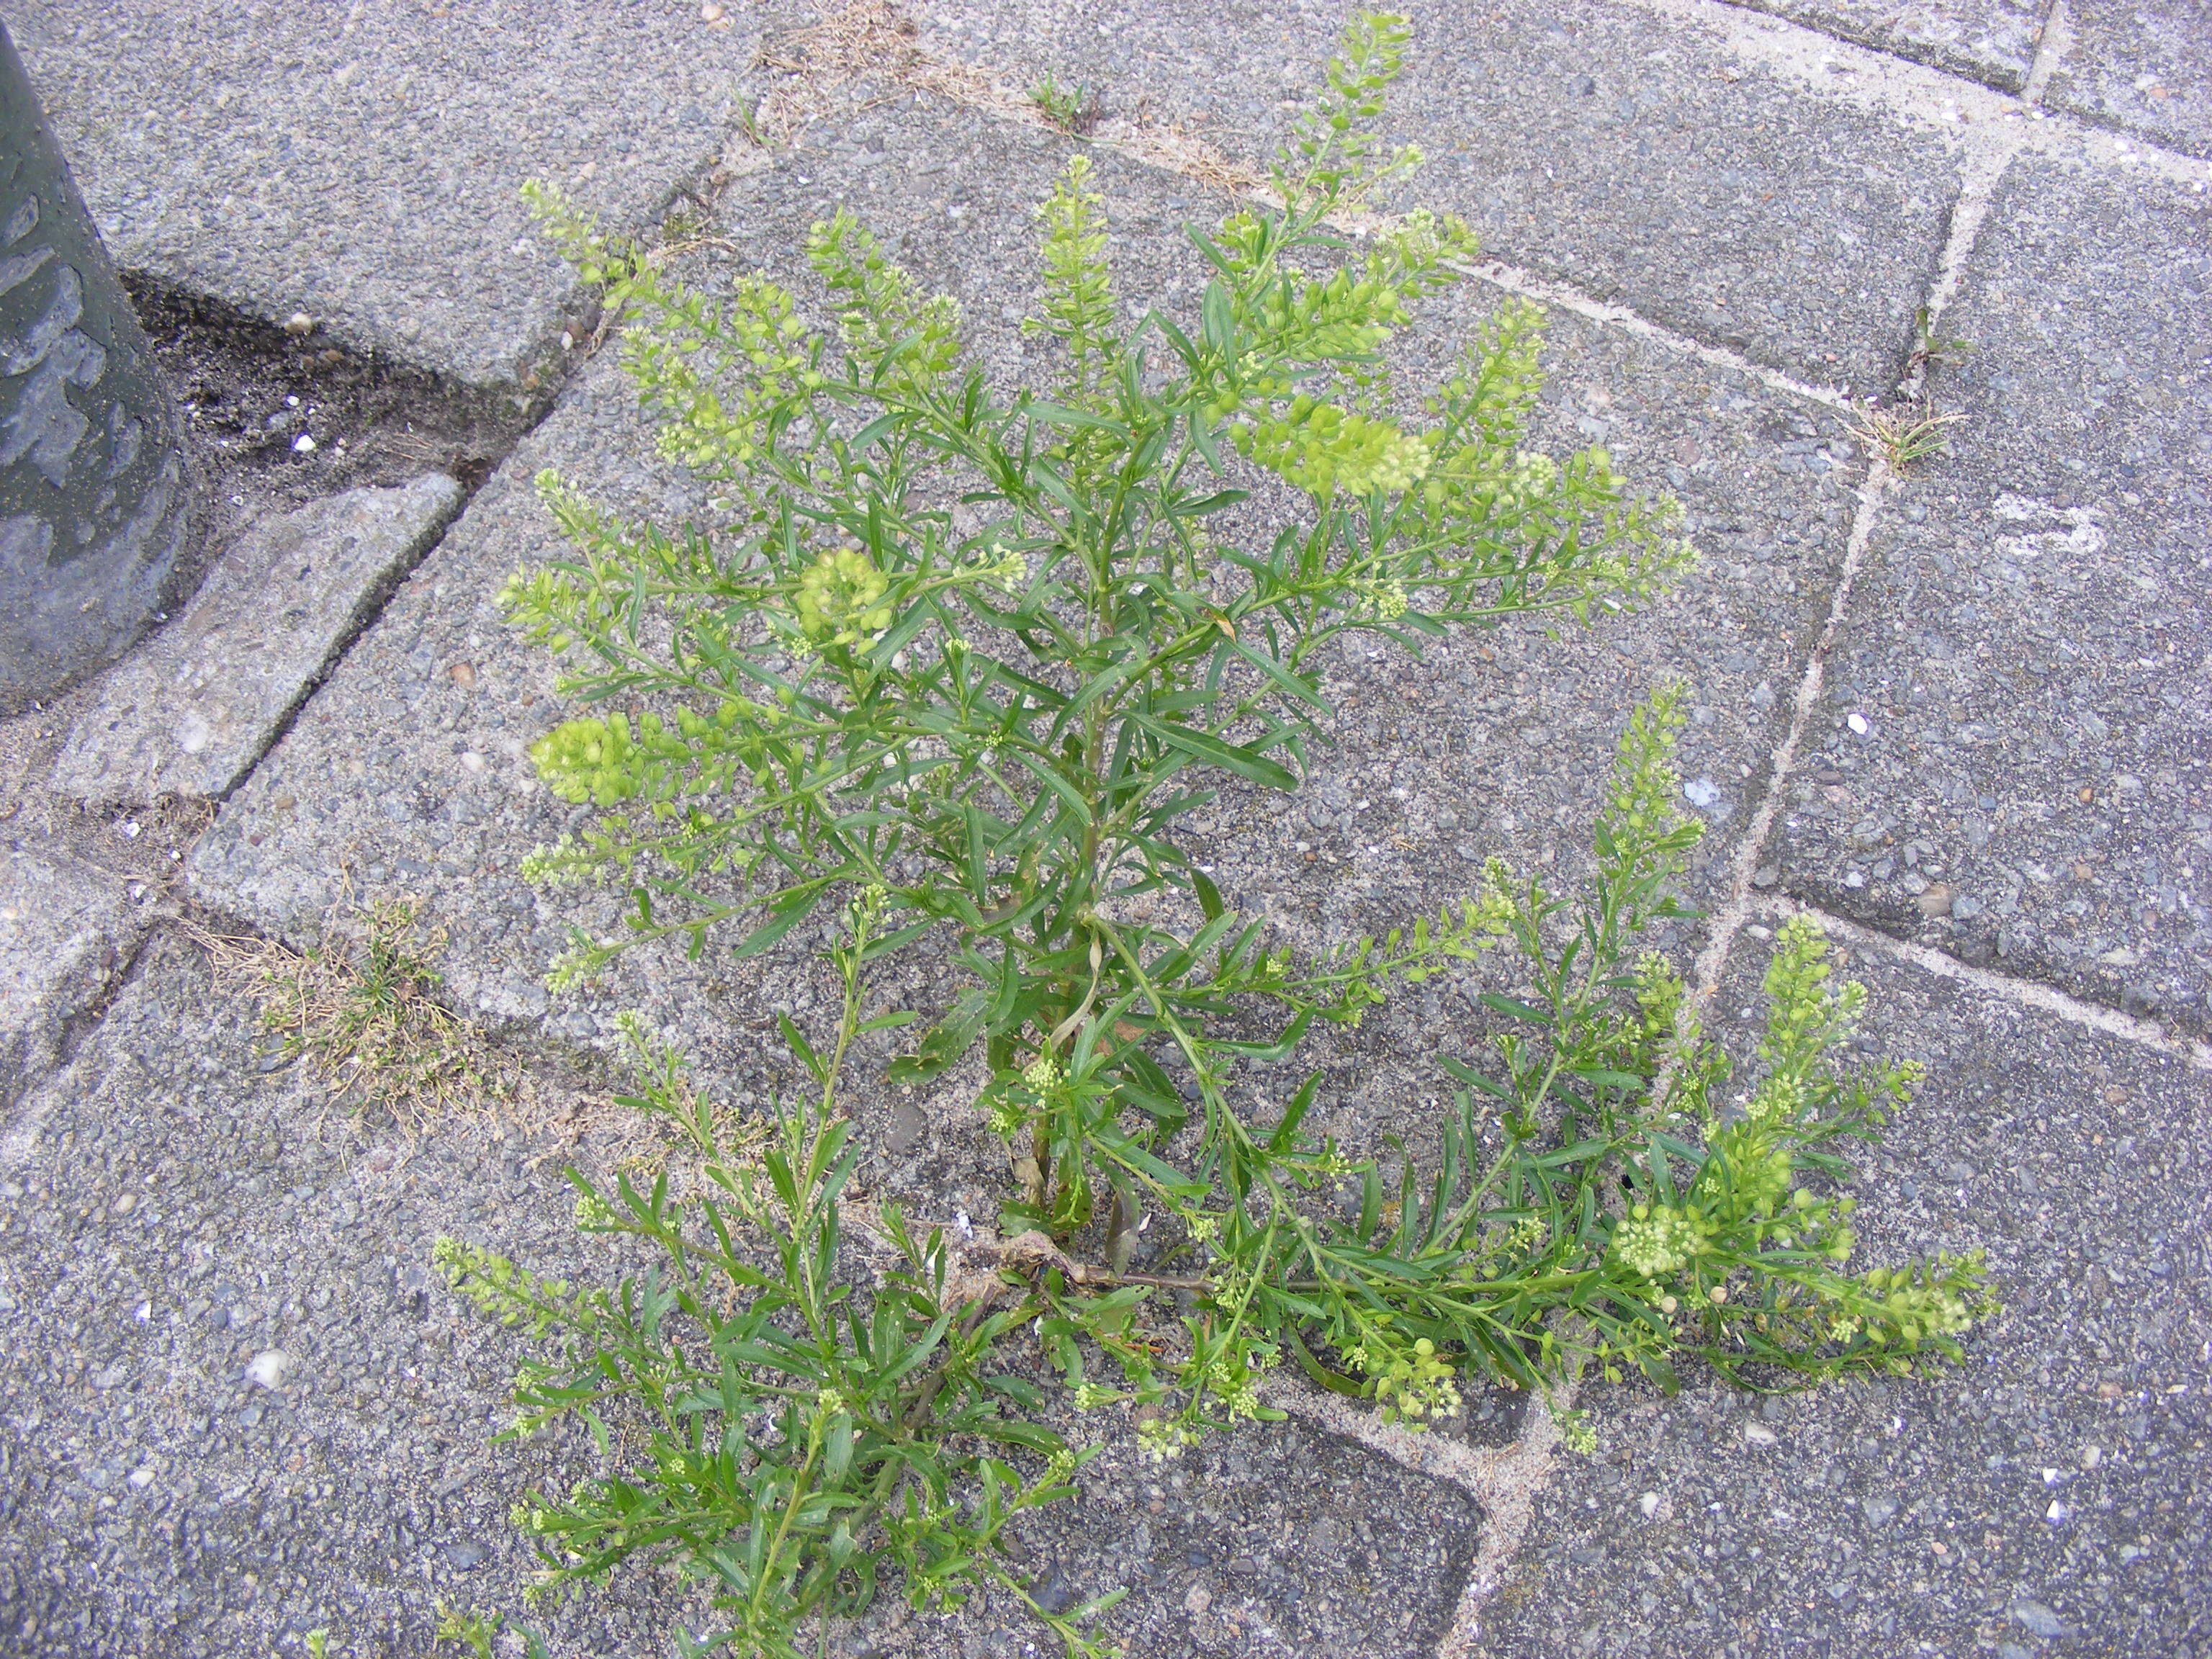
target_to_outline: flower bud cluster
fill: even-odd
[[[1638,1203],[1613,1231],[1611,1251],[1625,1266],[1647,1278],[1656,1279],[1678,1273],[1704,1252],[1711,1230],[1705,1218],[1676,1206]]]
[[[888,580],[860,549],[848,547],[825,553],[802,575],[793,601],[803,631],[810,641],[831,646],[851,646],[879,637],[891,622],[890,608],[879,603],[888,589]]]
[[[1420,1337],[1408,1352],[1389,1358],[1375,1380],[1375,1393],[1385,1423],[1409,1419],[1418,1426],[1424,1419],[1457,1415],[1462,1404],[1453,1364],[1438,1355],[1432,1340]],[[1364,1350],[1354,1350],[1364,1364],[1367,1358]]]
[[[1163,1462],[1179,1457],[1187,1448],[1196,1443],[1200,1437],[1199,1431],[1181,1418],[1160,1418],[1137,1424],[1139,1447],[1153,1462]]]

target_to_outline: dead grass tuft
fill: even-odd
[[[417,901],[386,898],[329,918],[322,945],[303,951],[271,939],[220,935],[192,927],[220,979],[245,990],[259,1004],[262,1025],[278,1054],[304,1062],[332,1097],[361,1112],[384,1111],[416,1130],[454,1109],[475,1109],[513,1095],[516,1071],[474,1027],[441,1003],[435,994],[443,980],[432,963],[447,940],[443,929],[422,930]]]

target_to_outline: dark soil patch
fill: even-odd
[[[285,511],[353,487],[399,485],[428,471],[446,471],[471,492],[550,404],[551,388],[520,405],[514,396],[480,392],[412,369],[338,350],[314,327],[295,334],[205,297],[182,293],[133,273],[124,281],[183,411],[191,458],[199,471],[208,534],[194,568],[181,572],[173,597],[180,603],[240,526],[267,511]]]

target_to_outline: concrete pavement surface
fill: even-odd
[[[1192,827],[1223,890],[1316,945],[1450,900],[1491,854],[1571,874],[1620,721],[1658,679],[1685,683],[1684,793],[1708,828],[1668,948],[1693,969],[1711,1031],[1750,1064],[1759,974],[1784,920],[1812,915],[1869,993],[1863,1047],[1921,1060],[1926,1081],[1863,1164],[1868,1258],[1982,1245],[2004,1306],[1948,1376],[1758,1398],[1693,1373],[1672,1399],[1628,1383],[1583,1389],[1598,1449],[1570,1451],[1544,1408],[1494,1395],[1427,1436],[1279,1378],[1286,1425],[1225,1436],[1163,1470],[1109,1413],[1081,1501],[1021,1529],[1024,1563],[1054,1598],[1130,1589],[1101,1628],[1131,1654],[2212,1656],[2212,1306],[2205,1146],[2212,1056],[2212,26],[2197,2],[1441,0],[1413,7],[1414,51],[1391,118],[1429,157],[1414,194],[1474,225],[1486,263],[1400,344],[1413,362],[1439,361],[1509,295],[1547,310],[1543,447],[1603,443],[1631,479],[1679,496],[1699,567],[1649,613],[1556,638],[1515,626],[1444,641],[1417,664],[1360,646],[1323,665],[1340,732],[1291,802],[1227,791]],[[659,456],[590,301],[529,233],[515,187],[546,175],[621,228],[666,238],[702,283],[757,268],[805,289],[799,238],[842,202],[963,309],[968,338],[1001,384],[1040,368],[1032,208],[1079,145],[1097,160],[1128,295],[1193,308],[1202,286],[1180,227],[1210,223],[1279,138],[1344,18],[1323,4],[867,0],[830,19],[744,4],[112,8],[57,0],[9,17],[118,260],[135,282],[313,366],[373,359],[512,412],[488,469],[417,448],[404,403],[378,404],[386,488],[316,501],[240,487],[234,545],[193,607],[103,677],[0,729],[0,1644],[24,1656],[302,1654],[427,1655],[441,1603],[524,1616],[560,1655],[665,1655],[696,1597],[649,1575],[525,1614],[515,1498],[588,1468],[581,1436],[489,1445],[524,1340],[471,1317],[429,1269],[431,1240],[452,1232],[574,1277],[611,1267],[571,1226],[562,1164],[611,1170],[641,1147],[608,1083],[617,1012],[640,1008],[740,1109],[782,1080],[775,1016],[809,1019],[831,990],[805,934],[740,963],[641,953],[588,993],[549,997],[542,980],[569,926],[613,927],[613,895],[529,887],[520,860],[580,817],[535,782],[525,748],[563,715],[550,663],[500,623],[500,584],[562,545],[531,481],[547,465],[619,511],[679,523],[711,495]],[[491,1097],[422,1123],[349,1109],[258,1022],[252,969],[406,901]],[[902,1096],[864,1068],[853,1103],[867,1193],[934,1218],[992,1212],[1005,1164],[961,1074]],[[1315,1046],[1316,1124],[1356,1147],[1421,1127],[1439,1035],[1479,1030],[1473,979],[1437,981]],[[950,1659],[1045,1651],[1049,1635],[1000,1596],[952,1614],[908,1614],[895,1595],[833,1637],[833,1652]],[[1863,434],[1866,398],[1954,416],[1946,452],[1893,467]],[[1087,137],[1057,131],[1025,96],[1045,74],[1097,100]],[[925,950],[883,981],[916,1008],[941,1006],[951,975]],[[295,568],[315,591],[292,621],[263,590]]]

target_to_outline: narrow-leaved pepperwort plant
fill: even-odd
[[[1455,218],[1364,218],[1372,193],[1418,163],[1376,134],[1407,35],[1396,17],[1358,20],[1273,170],[1274,199],[1189,236],[1209,275],[1197,316],[1124,318],[1107,268],[1104,210],[1078,155],[1042,209],[1043,303],[1030,326],[1062,345],[1053,385],[1001,396],[966,349],[952,301],[923,295],[848,213],[815,227],[807,253],[838,319],[825,336],[763,276],[702,298],[536,185],[531,202],[586,280],[603,285],[665,452],[717,486],[728,520],[710,531],[618,523],[550,473],[540,487],[575,551],[509,584],[509,615],[563,659],[568,696],[646,711],[572,719],[532,746],[540,776],[598,820],[529,861],[536,880],[617,879],[629,896],[621,938],[575,937],[553,981],[573,986],[647,940],[756,954],[826,912],[845,999],[836,1033],[784,1033],[820,1091],[748,1142],[641,1033],[641,1107],[677,1124],[697,1167],[684,1193],[662,1178],[582,1189],[581,1224],[647,1240],[665,1265],[610,1293],[548,1283],[482,1249],[442,1244],[447,1272],[483,1309],[563,1343],[521,1379],[522,1430],[565,1413],[646,1429],[623,1470],[522,1507],[553,1582],[600,1576],[632,1554],[670,1561],[710,1587],[727,1627],[683,1650],[795,1655],[810,1624],[863,1606],[888,1568],[918,1605],[945,1605],[990,1583],[1027,1599],[999,1543],[1012,1517],[1066,1493],[1082,1456],[1034,1418],[1042,1401],[984,1364],[994,1345],[1034,1333],[1083,1406],[1132,1406],[1148,1449],[1171,1457],[1210,1426],[1260,1416],[1261,1373],[1282,1359],[1413,1425],[1455,1408],[1461,1374],[1547,1391],[1589,1367],[1674,1383],[1674,1357],[1691,1352],[1739,1381],[1909,1369],[1944,1356],[1987,1304],[1978,1255],[1854,1274],[1842,1147],[1907,1097],[1911,1068],[1838,1066],[1861,993],[1832,988],[1818,931],[1793,923],[1778,941],[1754,1081],[1728,1103],[1729,1060],[1696,1030],[1677,974],[1645,945],[1698,832],[1674,808],[1675,692],[1662,689],[1631,720],[1594,833],[1594,876],[1573,896],[1492,864],[1465,902],[1312,960],[1243,919],[1177,844],[1176,826],[1227,778],[1289,792],[1330,716],[1319,666],[1340,636],[1376,634],[1412,652],[1455,626],[1552,611],[1585,620],[1646,601],[1687,564],[1674,503],[1634,496],[1599,448],[1556,462],[1522,447],[1538,383],[1536,310],[1501,307],[1440,383],[1410,398],[1385,368],[1384,346],[1474,254]],[[978,1104],[1010,1150],[1004,1281],[975,1277],[889,1209],[879,1231],[899,1264],[872,1291],[838,1279],[839,1195],[854,1162],[837,1086],[860,1019],[867,963],[943,928],[969,981],[892,1076],[923,1082],[983,1045],[991,1077]],[[1230,1103],[1239,1063],[1290,1059],[1315,1021],[1353,1023],[1389,992],[1505,950],[1522,993],[1483,999],[1501,1025],[1489,1063],[1446,1060],[1455,1090],[1433,1154],[1355,1155],[1304,1129],[1318,1075],[1259,1115]],[[1297,504],[1273,539],[1243,536],[1239,477]],[[1045,1616],[1073,1654],[1105,1601]],[[1167,1245],[1131,1272],[1139,1224]]]

